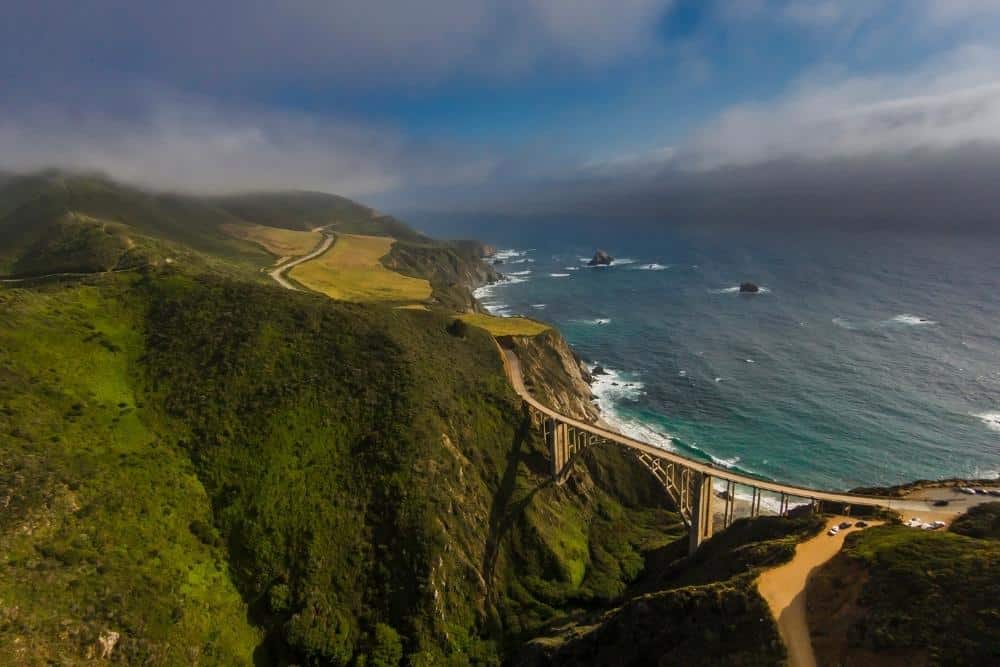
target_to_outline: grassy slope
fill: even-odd
[[[550,329],[548,325],[521,317],[514,317],[502,318],[480,313],[466,313],[458,318],[467,324],[484,329],[495,336],[534,336]]]
[[[319,257],[294,267],[289,275],[306,287],[335,299],[350,301],[380,301],[403,302],[425,301],[431,297],[432,291],[430,283],[426,280],[403,275],[390,270],[379,261],[389,253],[395,241],[391,237],[338,234],[333,247]]]
[[[414,664],[499,660],[509,643],[579,609],[610,604],[639,572],[645,551],[662,546],[679,528],[653,487],[631,484],[624,471],[583,469],[569,488],[551,486],[542,443],[527,429],[489,337],[472,329],[461,339],[446,332],[450,318],[433,313],[344,304],[267,287],[167,272],[116,276],[28,289],[2,289],[0,392],[0,500],[16,510],[4,513],[0,537],[0,658],[27,654],[69,663],[82,660],[100,633],[111,629],[123,634],[117,652],[130,662],[239,664],[255,656],[266,664],[295,656],[335,664],[354,657],[394,651],[396,642]]]
[[[0,272],[26,276],[65,271],[90,271],[125,266],[163,263],[166,258],[186,263],[192,269],[207,269],[250,278],[257,268],[270,262],[270,257],[255,245],[232,238],[220,229],[223,224],[239,222],[228,213],[194,197],[151,194],[95,176],[46,172],[14,178],[0,185]]]
[[[484,248],[481,244],[465,241],[446,242],[401,240],[392,247],[391,252],[381,260],[387,267],[404,275],[427,279],[433,287],[435,301],[443,307],[459,312],[473,310],[475,305],[468,291],[468,286],[486,284],[497,279],[497,275],[491,266],[481,261]]]
[[[832,664],[858,665],[871,663],[919,665],[924,664],[969,665],[996,664],[1000,659],[1000,546],[993,531],[1000,522],[1000,502],[976,510],[973,516],[957,521],[952,532],[928,532],[891,524],[849,536],[845,549],[809,582],[810,624],[818,657]],[[961,535],[958,531],[983,536],[978,538]]]
[[[366,235],[383,235],[410,241],[425,242],[429,240],[394,218],[378,214],[370,208],[343,197],[317,192],[294,191],[290,192],[242,194],[208,199],[211,203],[239,218],[249,222],[267,226],[301,230],[309,230],[322,226],[330,226],[336,232]]]
[[[211,525],[211,505],[187,457],[150,428],[142,393],[137,390],[134,365],[144,346],[140,314],[118,288],[82,286],[70,289],[54,288],[0,291],[0,505],[0,640],[0,661],[22,664],[68,663],[83,657],[106,629],[120,632],[123,638],[115,651],[131,663],[151,659],[162,664],[184,664],[196,660],[233,664],[248,661],[260,634],[246,623],[243,603],[229,577],[224,550],[211,540],[202,541],[188,528],[196,523]]]
[[[310,253],[323,239],[321,232],[290,230],[253,224],[227,224],[222,227],[225,232],[235,237],[258,244],[277,258],[301,256]]]
[[[775,624],[755,585],[757,570],[791,559],[796,542],[818,531],[822,523],[814,516],[789,519],[770,517],[738,521],[731,529],[707,541],[694,557],[686,557],[686,539],[670,543],[647,557],[646,571],[629,592],[629,597],[621,606],[605,614],[577,619],[577,623],[527,645],[515,663],[524,666],[588,664],[614,666],[655,664],[666,659],[666,664],[761,665],[783,664],[785,653]]]

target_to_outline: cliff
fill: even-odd
[[[590,376],[586,366],[557,330],[550,329],[534,337],[505,337],[500,340],[501,345],[516,352],[521,362],[526,386],[533,395],[545,404],[558,411],[585,421],[598,421],[600,412],[594,404],[589,382]]]

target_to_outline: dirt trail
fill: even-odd
[[[820,534],[798,545],[793,558],[790,562],[764,572],[758,579],[758,590],[769,606],[778,625],[779,631],[788,651],[790,667],[817,667],[811,643],[806,615],[806,599],[805,592],[807,580],[813,571],[824,564],[840,551],[847,534],[861,529],[852,527],[841,531],[835,536],[826,535],[829,528],[844,521],[856,522],[857,518],[845,517],[832,517]],[[874,521],[870,525],[878,525],[883,522]]]
[[[297,291],[303,291],[287,280],[285,276],[288,271],[292,268],[307,261],[311,260],[325,253],[331,246],[335,239],[334,235],[325,232],[323,241],[313,250],[309,253],[287,261],[281,264],[269,272],[270,277],[275,280],[278,284],[287,289]]]

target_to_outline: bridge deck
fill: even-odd
[[[593,424],[581,421],[557,412],[537,401],[528,391],[524,383],[519,359],[513,351],[500,348],[507,374],[515,392],[534,409],[550,418],[630,449],[677,464],[715,478],[759,489],[799,498],[856,505],[915,511],[927,510],[927,502],[879,496],[868,496],[843,492],[827,491],[769,481],[736,472],[708,463],[688,458],[662,448],[654,446]]]

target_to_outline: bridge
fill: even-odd
[[[692,554],[715,530],[728,528],[740,516],[758,517],[762,512],[762,502],[765,498],[777,501],[777,514],[786,515],[791,507],[806,504],[817,510],[823,502],[839,504],[847,514],[852,506],[914,511],[929,509],[926,501],[864,495],[814,489],[764,480],[705,462],[694,460],[610,430],[599,424],[585,422],[562,414],[542,404],[530,394],[524,383],[520,361],[514,352],[501,346],[500,350],[511,385],[527,406],[533,425],[541,430],[549,447],[553,478],[561,485],[570,477],[573,466],[583,451],[593,446],[604,445],[618,446],[631,454],[656,477],[674,503],[689,531],[689,550]],[[715,492],[716,482],[725,487],[719,494]],[[717,512],[715,505],[719,500],[723,504]],[[737,491],[744,499],[737,501]]]

